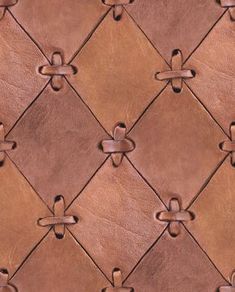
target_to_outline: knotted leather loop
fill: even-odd
[[[8,151],[14,149],[16,147],[16,143],[12,141],[6,141],[5,138],[5,132],[4,127],[2,123],[0,123],[0,166],[3,165],[5,157],[5,151]]]
[[[103,289],[102,292],[134,292],[134,289],[129,287],[123,287],[122,273],[119,268],[115,268],[113,271],[113,287],[108,287]]]
[[[172,87],[175,92],[180,92],[182,88],[182,85],[183,79],[186,79],[195,77],[195,72],[192,70],[188,69],[184,69],[182,68],[183,60],[182,54],[180,50],[177,49],[173,51],[172,55],[171,64],[171,69],[173,70],[161,72],[156,73],[156,79],[161,81],[166,80],[170,80],[171,82]]]
[[[231,286],[223,286],[219,288],[219,292],[235,292],[235,270],[232,274],[231,279]]]
[[[63,55],[59,52],[54,52],[52,56],[52,64],[48,65],[45,65],[39,68],[39,72],[43,75],[52,76],[51,81],[51,85],[53,89],[57,91],[61,89],[63,85],[63,76],[68,75],[73,75],[77,73],[77,69],[72,65],[70,65],[64,64],[62,56]]]
[[[221,143],[221,149],[226,152],[230,152],[231,156],[231,162],[232,166],[235,166],[235,123],[232,123],[230,127],[230,130],[231,140],[228,140]]]
[[[102,2],[106,5],[113,7],[113,15],[114,19],[118,21],[119,20],[121,19],[123,12],[124,9],[123,6],[130,4],[134,2],[134,0],[102,0]]]
[[[18,0],[0,0],[0,20],[3,18],[6,8],[12,6],[16,4]]]
[[[104,153],[112,154],[111,155],[114,166],[119,166],[122,160],[124,153],[133,151],[135,147],[134,142],[126,137],[126,128],[125,124],[121,123],[120,123],[114,128],[113,135],[113,139],[107,140],[103,140],[101,143],[102,149]]]
[[[161,221],[169,222],[168,229],[169,232],[171,236],[175,237],[179,235],[180,233],[180,222],[186,221],[190,221],[194,219],[194,217],[192,213],[186,210],[181,209],[180,201],[176,198],[172,198],[169,203],[169,210],[167,211],[162,211],[157,214],[157,219]]]
[[[60,239],[63,238],[65,231],[65,225],[67,225],[76,224],[78,220],[75,216],[71,216],[65,215],[65,204],[64,199],[62,196],[58,196],[55,198],[54,209],[54,216],[47,217],[38,219],[38,224],[43,227],[49,226],[53,226],[56,237]]]
[[[221,7],[225,8],[229,8],[229,12],[231,17],[231,20],[235,21],[235,0],[220,0],[220,3]]]
[[[17,292],[17,290],[14,286],[9,283],[9,276],[8,271],[4,269],[0,269],[0,287],[0,292],[2,289],[1,290],[1,288],[6,288],[6,290],[6,291],[10,292]],[[4,290],[5,291],[4,289],[2,290]]]

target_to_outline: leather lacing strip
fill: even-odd
[[[231,155],[231,163],[234,168],[235,166],[235,122],[233,122],[230,126],[230,130],[231,140],[228,140],[221,143],[220,146],[221,150],[226,151],[224,152],[229,152]]]
[[[162,81],[167,80],[171,81],[171,84],[174,91],[178,93],[182,90],[182,85],[183,79],[187,79],[195,77],[196,74],[194,70],[187,69],[183,69],[183,58],[182,54],[180,50],[177,49],[173,51],[172,55],[171,64],[171,68],[172,70],[161,72],[156,73],[155,77],[157,78],[155,79]]]
[[[229,8],[229,10],[230,16],[232,21],[235,21],[235,0],[219,0],[221,7],[225,8]]]
[[[55,234],[58,239],[62,239],[64,237],[65,231],[65,225],[69,225],[78,223],[78,218],[75,216],[65,215],[65,204],[63,196],[56,196],[54,204],[54,216],[44,217],[46,218],[41,218],[38,220],[38,224],[43,227],[52,226],[54,230]]]
[[[121,164],[124,154],[125,153],[133,151],[135,149],[135,145],[133,141],[128,138],[126,138],[126,127],[124,123],[118,123],[114,129],[113,134],[113,139],[105,140],[101,141],[101,146],[104,153],[111,154],[111,156],[114,166],[118,167]]]
[[[113,286],[102,289],[102,292],[134,292],[134,289],[129,287],[125,287],[123,286],[122,273],[120,269],[116,268],[115,268],[112,275],[113,277]]]
[[[14,5],[19,1],[17,0],[0,0],[0,20],[2,19],[5,13],[6,8]]]
[[[5,132],[4,127],[2,123],[0,123],[0,166],[2,166],[4,162],[5,158],[5,151],[8,151],[16,148],[16,142],[10,141],[6,141],[5,138]]]
[[[168,229],[169,234],[173,237],[179,236],[181,227],[180,223],[186,221],[190,221],[194,219],[194,215],[189,211],[185,210],[182,209],[178,198],[172,198],[169,203],[169,210],[165,211],[162,211],[157,214],[157,219],[161,221],[169,222]]]
[[[46,65],[42,66],[39,68],[39,72],[43,75],[51,76],[51,85],[54,90],[57,91],[61,89],[63,85],[63,77],[67,75],[73,75],[77,73],[77,69],[75,66],[68,64],[64,64],[63,58],[61,53],[59,52],[54,52],[52,56],[52,60],[50,65]]]
[[[7,270],[5,269],[0,269],[0,291],[2,287],[5,292],[4,288],[7,290],[5,291],[12,292],[17,292],[17,288],[11,284],[9,282],[9,274]]]
[[[235,271],[234,271],[231,276],[231,285],[229,286],[222,286],[219,288],[219,292],[235,292]]]
[[[127,5],[128,5],[134,2],[134,0],[102,0],[103,4],[108,5],[106,6],[111,6],[113,9],[113,18],[117,21],[121,20],[122,14],[123,14],[124,6]]]

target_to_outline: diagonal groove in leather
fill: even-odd
[[[158,241],[159,241],[165,232],[167,232],[167,227],[168,229],[167,225],[163,230],[161,234],[156,240],[146,251],[136,264],[130,272],[125,278],[123,281],[124,284],[133,273],[135,270],[144,259],[146,256],[155,245],[157,246]]]
[[[75,236],[72,231],[68,228],[66,226],[67,233],[68,231],[80,247],[80,248],[84,249],[83,250],[91,260],[97,268],[104,276],[111,285],[113,283],[110,280],[99,265],[98,265],[94,259],[89,253],[86,249],[79,241]]]
[[[213,30],[223,17],[226,13],[227,13],[228,9],[225,9],[223,13],[214,24],[207,33],[197,46],[195,48],[186,59],[185,59],[183,64],[185,64],[196,51],[201,45],[208,36]]]
[[[93,30],[92,30],[84,41],[82,45],[78,49],[71,58],[69,62],[67,63],[71,64],[76,57],[83,48],[89,41],[92,37],[92,36],[100,25],[101,25],[103,21],[107,16],[112,8],[110,8],[110,10],[109,8],[105,14],[104,14],[102,18],[95,26]]]
[[[48,209],[51,212],[53,212],[51,208],[46,202],[35,189],[33,185],[32,185],[28,179],[22,172],[14,161],[8,154],[6,154],[9,159],[14,165],[21,176],[24,177],[24,178],[37,195],[42,202]]]
[[[29,257],[30,259],[31,254],[38,248],[43,241],[48,235],[51,231],[51,229],[48,230],[48,231],[42,238],[32,249],[24,259],[21,264],[17,269],[12,275],[9,279],[10,280],[12,279],[23,266],[27,260]]]
[[[182,223],[183,226],[186,231],[196,243],[198,246],[206,256],[211,263],[214,267],[224,280],[226,282],[229,284],[228,280],[227,280],[215,264],[203,248],[196,239],[190,231],[185,225],[186,224]]]
[[[170,65],[170,64],[164,57],[158,49],[153,43],[144,31],[139,25],[136,21],[135,19],[125,7],[124,8],[124,9],[126,12],[136,25],[136,26],[143,34],[152,46],[162,58],[166,63],[169,67]]]
[[[74,87],[66,76],[64,78],[68,84],[73,90],[77,95],[77,96],[82,102],[86,107],[93,117],[94,117],[98,124],[99,124],[109,137],[111,137],[107,130],[104,127],[100,121],[92,110],[87,103],[86,103],[81,95],[78,90]]]
[[[40,96],[44,91],[50,82],[50,80],[49,80],[38,94],[28,106],[22,113],[19,117],[15,122],[14,124],[9,130],[6,134],[6,136],[10,134],[10,133],[15,127],[21,119],[34,103]]]
[[[7,8],[7,10],[11,16],[15,21],[17,24],[27,35],[36,46],[46,59],[47,59],[48,63],[50,63],[50,60],[49,59],[43,51],[41,47],[39,45],[32,37],[23,26],[17,19],[9,8]]]
[[[128,156],[125,154],[126,159],[128,160],[131,165],[135,170],[142,178],[146,183],[154,192],[158,198],[166,208],[167,210],[168,208],[168,207],[159,195],[159,194],[158,190],[154,188],[144,176],[136,167]]]
[[[198,101],[210,116],[221,130],[227,137],[229,140],[229,136],[228,135],[220,124],[215,118],[209,110],[205,105],[195,93],[190,86],[186,81],[183,81],[188,88],[194,95],[197,99]]]

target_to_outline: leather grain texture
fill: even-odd
[[[235,0],[227,0],[0,0],[0,292],[235,292]]]

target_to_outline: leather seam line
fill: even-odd
[[[112,285],[112,283],[107,276],[99,266],[93,258],[89,253],[79,241],[74,235],[72,231],[68,228],[70,227],[65,226],[65,229],[69,232],[72,237],[80,247],[86,254],[88,257],[96,267],[102,274],[111,285]]]
[[[217,125],[226,137],[230,140],[230,136],[228,135],[220,124],[212,114],[207,108],[197,95],[195,93],[192,89],[187,83],[184,79],[183,81],[184,83],[187,87],[192,93],[195,97],[196,99],[199,103],[209,115]]]
[[[101,164],[96,170],[94,173],[88,180],[84,186],[75,196],[65,209],[65,213],[67,211],[74,202],[82,193],[87,186],[93,179],[100,170],[104,165],[108,159],[109,159],[111,155],[108,155]]]
[[[167,232],[168,225],[167,225],[160,234],[159,236],[150,246],[144,253],[134,266],[127,276],[125,277],[123,281],[123,286],[128,279],[134,272],[138,267],[141,262],[144,261],[144,260],[148,253],[152,250],[154,246],[157,246],[158,242],[162,237],[165,232]]]
[[[230,282],[228,282],[228,281],[224,276],[221,271],[220,271],[212,260],[207,253],[199,243],[190,231],[185,225],[182,221],[183,228],[185,229],[185,230],[190,236],[192,240],[196,243],[199,248],[203,253],[206,257],[216,270],[221,276],[227,284],[230,284]]]
[[[197,50],[202,44],[204,41],[217,25],[219,22],[227,12],[228,11],[228,7],[220,16],[217,20],[212,26],[209,30],[204,36],[197,46],[195,48],[188,56],[183,63],[184,66],[185,64]]]
[[[149,109],[152,105],[165,90],[170,83],[170,81],[168,81],[158,94],[155,96],[153,98],[148,105],[147,105],[139,116],[127,132],[126,134],[129,135],[131,134],[131,132],[138,123]]]
[[[91,109],[88,105],[84,100],[78,91],[75,89],[66,76],[64,76],[64,77],[66,81],[70,87],[75,93],[77,97],[85,106],[95,119],[99,125],[104,131],[108,136],[108,137],[112,139],[112,137],[107,131],[99,120]]]
[[[143,34],[147,40],[160,56],[164,61],[169,68],[171,68],[170,64],[167,61],[160,52],[157,48],[149,38],[139,25],[133,16],[129,13],[125,7],[124,8],[125,11],[137,27]]]
[[[11,281],[17,273],[24,265],[31,256],[33,253],[40,245],[48,235],[50,233],[51,229],[51,227],[46,233],[36,244],[27,255],[21,263],[19,267],[16,270],[10,278],[9,276],[9,281]]]
[[[168,207],[162,199],[159,194],[161,193],[156,190],[155,189],[144,176],[137,168],[131,160],[125,153],[124,155],[130,164],[133,168],[140,176],[143,180],[151,189],[155,194],[157,197],[165,207],[166,209],[167,211],[168,209]]]
[[[11,162],[16,168],[20,176],[21,175],[23,177],[33,190],[36,195],[38,196],[41,201],[47,208],[51,213],[53,216],[53,212],[52,210],[43,199],[35,189],[27,178],[21,171],[17,165],[11,158],[7,152],[6,154],[8,158]]]
[[[212,172],[210,176],[207,178],[205,182],[202,186],[199,191],[194,197],[191,201],[186,209],[187,210],[191,208],[201,195],[204,190],[213,178],[215,175],[217,173],[224,163],[229,156],[231,154],[227,153],[229,154],[226,154],[224,158],[223,158]]]
[[[112,9],[112,7],[111,7],[103,14],[105,15],[102,15],[98,22],[97,22],[93,28],[89,33],[85,39],[82,44],[75,52],[71,58],[70,60],[69,58],[68,64],[71,64],[74,60],[79,54],[80,52],[85,46],[92,37],[94,33],[95,33],[98,28],[102,23]]]
[[[43,50],[38,43],[30,34],[19,21],[8,7],[7,10],[16,23],[20,28],[29,38],[41,53],[46,59],[48,62],[49,64],[50,62],[50,61],[48,57],[46,55]]]
[[[20,115],[13,125],[8,131],[5,136],[6,136],[7,139],[7,137],[11,132],[17,125],[23,117],[31,107],[34,103],[41,95],[49,84],[50,82],[50,81],[49,79],[39,92],[36,96],[31,102],[24,110]]]

